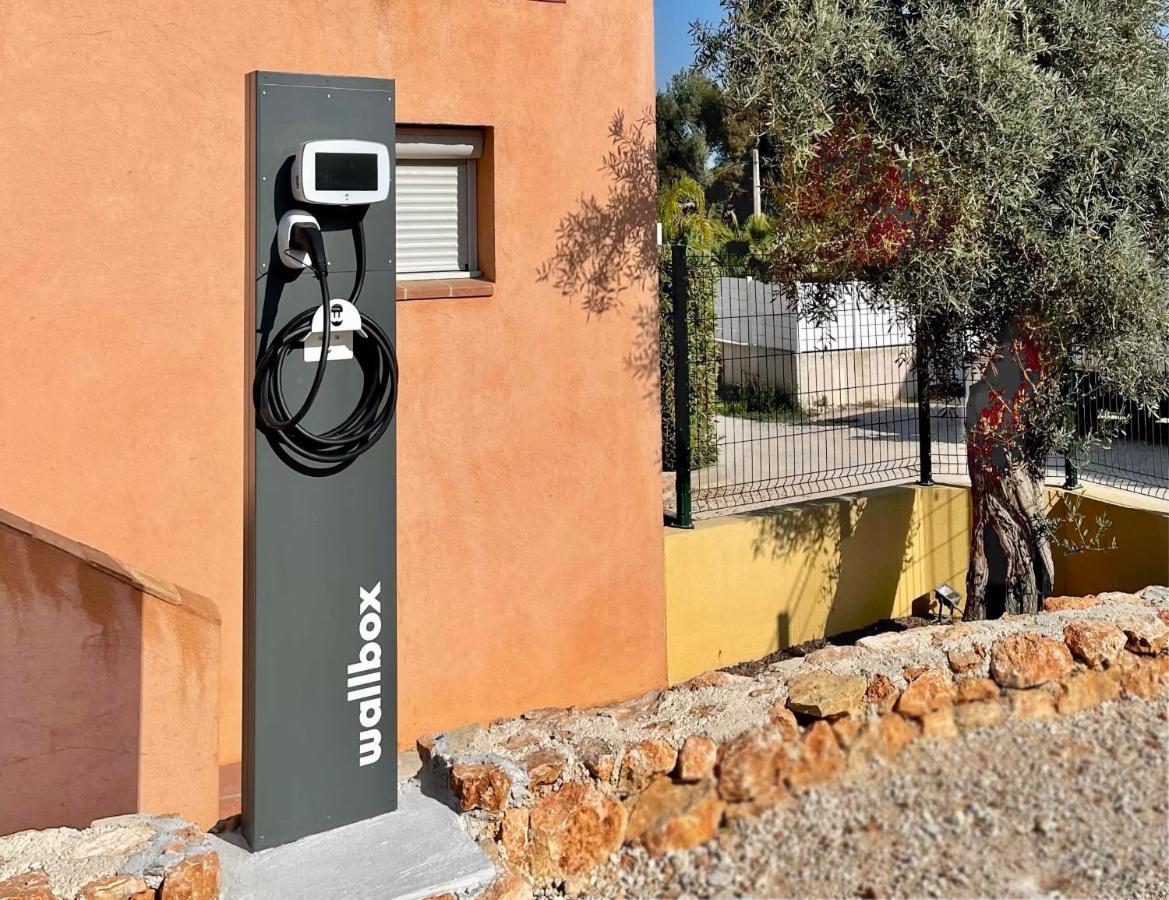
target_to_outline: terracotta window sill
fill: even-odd
[[[486,280],[473,279],[398,281],[396,289],[396,297],[398,301],[433,299],[458,299],[491,297],[494,293],[494,283]]]

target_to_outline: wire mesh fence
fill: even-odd
[[[977,378],[978,361],[956,343],[953,366],[935,364],[928,377],[917,371],[913,330],[871,300],[863,283],[834,286],[834,318],[815,323],[800,315],[801,297],[758,278],[760,268],[748,257],[713,256],[675,247],[664,251],[662,265],[663,470],[670,473],[663,483],[667,517],[684,526],[693,516],[769,505],[789,499],[830,495],[858,487],[937,478],[960,481],[966,477],[965,419],[967,392]],[[1103,419],[1114,426],[1115,438],[1100,445],[1069,449],[1070,462],[1061,455],[1048,460],[1049,480],[1062,485],[1079,477],[1169,500],[1169,398],[1154,415],[1089,389],[1078,404],[1081,430]],[[689,458],[690,466],[677,466],[675,459]]]

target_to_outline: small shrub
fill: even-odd
[[[718,388],[718,407],[721,415],[758,421],[791,423],[805,417],[805,412],[795,398],[780,389],[764,386],[757,376],[752,376],[744,384],[722,385]]]

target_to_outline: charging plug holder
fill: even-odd
[[[367,336],[362,328],[362,317],[356,306],[347,300],[336,298],[330,302],[330,340],[327,352],[327,360],[349,360],[354,358],[353,345],[353,335]],[[319,306],[313,317],[310,333],[304,339],[304,362],[309,363],[319,362],[323,346],[324,328],[324,308]]]
[[[278,224],[276,238],[278,255],[282,263],[287,267],[294,270],[301,270],[310,268],[312,264],[311,255],[306,251],[291,247],[291,237],[294,226],[299,225],[311,225],[320,230],[320,226],[317,218],[307,211],[299,209],[292,209],[283,214]]]

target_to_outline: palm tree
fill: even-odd
[[[722,221],[709,215],[703,187],[691,177],[684,176],[662,188],[658,197],[658,215],[663,227],[663,240],[667,243],[686,243],[694,251],[712,253],[721,248],[725,242],[733,237],[733,231]]]

